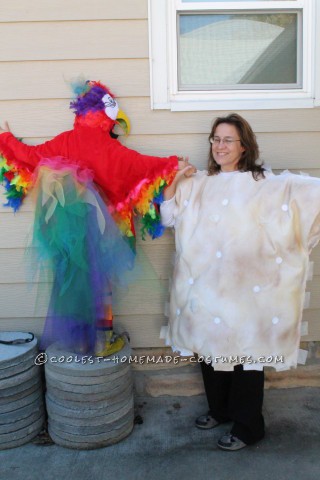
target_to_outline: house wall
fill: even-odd
[[[227,111],[188,112],[152,111],[150,107],[147,0],[56,0],[0,0],[0,102],[1,122],[7,119],[14,134],[30,144],[41,143],[64,130],[72,128],[73,116],[69,108],[70,91],[69,82],[81,75],[87,79],[101,80],[116,94],[121,108],[127,113],[132,123],[132,132],[128,138],[120,138],[124,144],[143,153],[165,156],[170,154],[189,155],[190,161],[200,168],[205,168],[207,156],[207,138],[213,118]],[[29,198],[17,214],[0,206],[0,330],[33,330],[37,335],[41,333],[47,303],[46,296],[37,295],[37,279],[33,288],[26,284],[25,248],[33,217],[33,206]],[[320,176],[320,109],[239,111],[250,122],[257,135],[263,161],[276,170],[288,169]],[[130,290],[117,311],[116,324],[130,332],[133,348],[162,347],[159,332],[166,320],[163,314],[167,291],[171,260],[174,247],[172,234],[168,232],[156,242],[137,240],[154,267],[147,269],[147,275]],[[304,320],[309,322],[309,331],[303,341],[320,341],[320,246],[313,251],[314,275],[306,287],[311,294],[310,306],[304,311]]]

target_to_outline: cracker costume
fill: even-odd
[[[254,180],[251,173],[234,171],[207,177],[207,172],[199,172],[191,179],[184,179],[178,185],[175,197],[161,205],[162,222],[166,226],[175,226],[176,257],[170,303],[170,321],[165,335],[167,344],[184,354],[196,353],[211,357],[215,370],[232,370],[242,356],[247,358],[244,369],[261,369],[267,365],[279,370],[297,366],[301,322],[310,252],[320,239],[320,179],[285,172],[279,176],[267,171],[264,179]],[[282,361],[272,360],[265,364],[258,360],[262,357],[282,356]]]

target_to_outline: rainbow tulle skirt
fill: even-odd
[[[52,283],[48,310],[40,347],[44,349],[56,340],[75,352],[93,352],[96,336],[97,324],[103,319],[106,305],[111,302],[111,293],[119,287],[125,287],[127,272],[133,269],[135,255],[114,221],[93,182],[91,171],[82,170],[76,165],[70,165],[70,161],[60,157],[43,160],[37,169],[33,194],[36,200],[35,217],[32,242],[32,265],[37,265],[43,280],[49,273]]]

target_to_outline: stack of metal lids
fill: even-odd
[[[126,344],[122,350],[115,354],[105,358],[76,355],[63,349],[55,344],[46,349],[47,361],[45,365],[45,372],[47,389],[46,396],[46,403],[48,415],[48,431],[53,441],[61,446],[78,449],[91,449],[103,447],[118,442],[130,434],[133,428],[134,415],[133,387],[131,366],[129,359],[131,352],[130,347]]]
[[[38,350],[38,344],[37,340],[31,333],[23,332],[0,332],[0,450],[16,447],[25,444],[34,438],[41,430],[45,419],[43,395],[42,390],[42,383],[41,368],[35,364],[35,360]]]

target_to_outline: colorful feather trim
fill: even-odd
[[[142,217],[141,235],[144,240],[147,233],[154,239],[162,235],[164,230],[160,220],[160,211],[159,207],[163,200],[163,191],[166,185],[170,184],[175,175],[175,169],[170,172],[163,172],[163,176],[160,176],[152,180],[146,178],[138,185],[125,202],[117,205],[116,209],[112,212],[115,220],[119,228],[124,235],[134,242],[134,233],[132,230],[132,207],[136,214],[140,214]],[[8,163],[6,159],[0,155],[0,182],[4,185],[7,202],[3,206],[10,207],[16,212],[20,207],[26,195],[32,186],[32,173],[27,170]]]
[[[10,207],[16,212],[20,207],[22,203],[24,198],[28,192],[32,185],[32,173],[25,169],[18,168],[12,164],[8,163],[7,159],[0,155],[0,183],[4,184],[5,192],[5,196],[8,202],[3,205],[9,207]]]
[[[141,221],[142,225],[140,232],[143,240],[148,233],[153,239],[159,237],[163,234],[164,228],[161,223],[160,216],[160,205],[163,201],[163,191],[165,187],[171,183],[176,173],[176,168],[170,171],[166,171],[160,176],[152,180],[148,179],[144,179],[135,189],[127,200],[117,205],[116,210],[113,215],[120,229],[126,236],[130,237],[134,235],[132,231],[132,208],[135,214],[140,214],[142,217]]]

